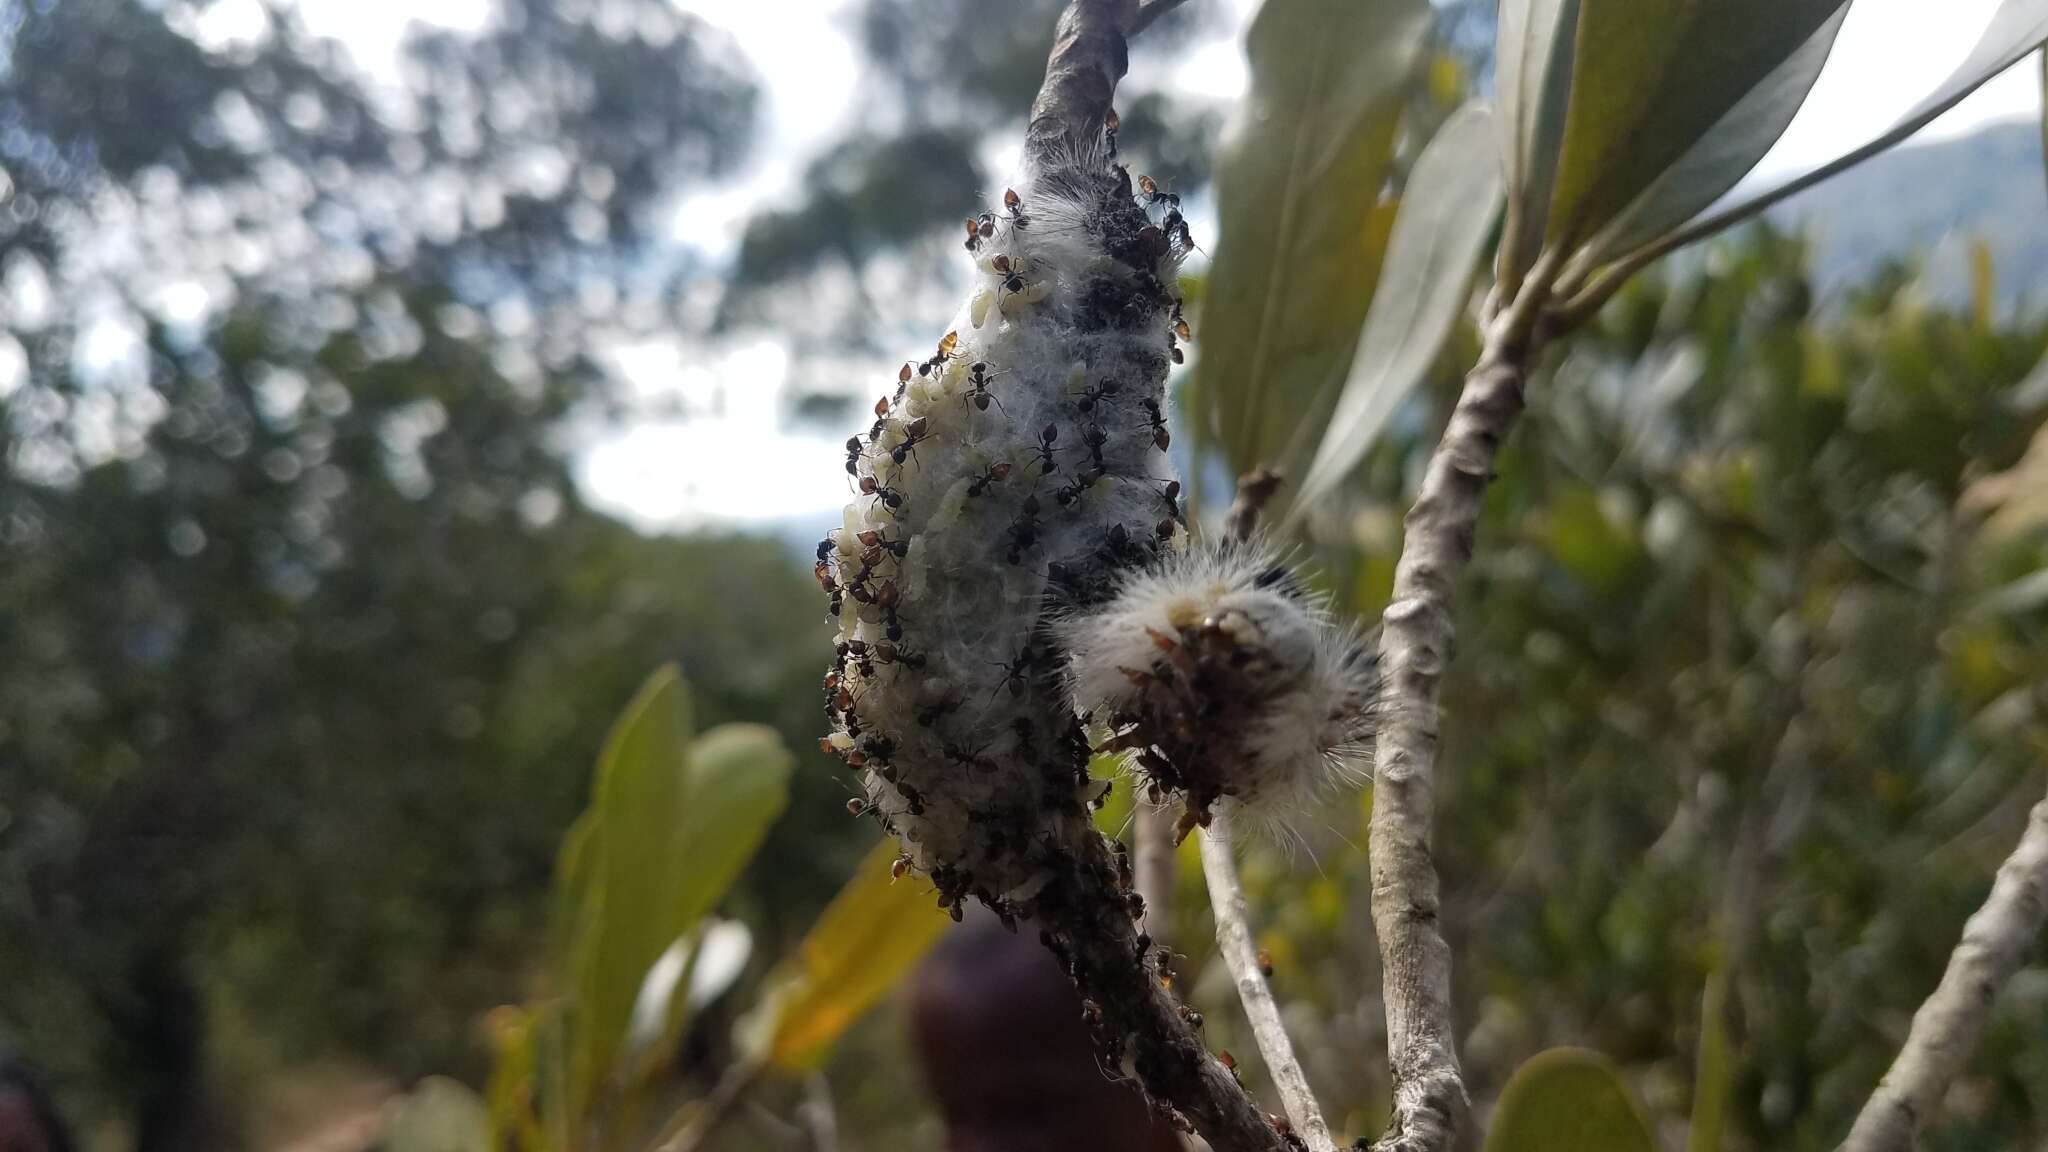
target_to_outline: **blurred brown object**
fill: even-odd
[[[1013,936],[992,914],[975,907],[964,925],[950,933],[917,970],[912,982],[913,1038],[925,1078],[945,1121],[947,1152],[1179,1152],[1184,1147],[1172,1126],[1157,1119],[1133,1085],[1110,1081],[1096,1066],[1077,994],[1049,951],[1038,943],[1036,928],[1026,923]]]

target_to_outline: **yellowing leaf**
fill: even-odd
[[[871,1008],[928,951],[951,921],[938,907],[930,884],[919,876],[892,877],[892,865],[900,850],[895,839],[885,839],[863,859],[853,876],[771,982],[773,991],[753,1041],[756,1057],[783,1071],[799,1071],[816,1066],[840,1035]]]
[[[1264,462],[1297,473],[1336,400],[1374,290],[1380,257],[1371,210],[1389,173],[1399,122],[1433,17],[1427,0],[1266,0],[1247,37],[1252,85],[1221,146],[1216,177],[1220,230],[1197,329],[1200,357],[1195,370],[1196,423],[1204,440],[1213,435],[1236,470]]]
[[[1485,1141],[1485,1152],[1657,1152],[1647,1117],[1617,1068],[1601,1054],[1584,1049],[1556,1048],[1538,1054],[1519,1066],[1503,1089]]]

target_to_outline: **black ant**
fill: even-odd
[[[892,512],[899,510],[904,502],[902,495],[892,488],[882,485],[872,477],[861,477],[860,490],[862,494],[875,497],[881,504]]]
[[[1036,495],[1027,495],[1023,503],[1019,517],[1010,525],[1007,558],[1011,564],[1020,563],[1024,552],[1036,543],[1039,530],[1038,514],[1040,507]]]
[[[949,696],[933,704],[927,705],[918,712],[916,720],[920,727],[931,727],[940,719],[958,709],[961,703],[959,699]]]
[[[1027,226],[1028,219],[1023,211],[1021,199],[1013,189],[1006,189],[1004,196],[1004,206],[1009,216],[1013,228],[1022,229]]]
[[[1117,140],[1120,127],[1120,118],[1113,108],[1107,111],[1103,128],[1106,144],[1109,151],[1113,153],[1117,147]]]
[[[911,421],[906,427],[906,438],[891,449],[890,453],[892,460],[900,466],[908,459],[914,459],[914,450],[916,445],[928,438],[927,418],[920,417]]]
[[[1108,433],[1098,425],[1090,424],[1084,430],[1082,436],[1084,444],[1090,454],[1092,464],[1097,471],[1101,470],[1104,466],[1103,454],[1102,450],[1108,439]]]
[[[997,254],[991,261],[992,268],[1002,278],[999,287],[1000,292],[1014,293],[1021,292],[1026,285],[1022,272],[1021,261],[1013,263],[1007,255]]]
[[[1165,483],[1161,496],[1169,512],[1173,517],[1177,518],[1182,514],[1178,501],[1181,490],[1181,483],[1177,480],[1170,480]]]
[[[1062,507],[1068,507],[1075,503],[1093,484],[1100,480],[1105,473],[1102,468],[1098,467],[1090,470],[1059,489],[1055,494],[1055,500]]]
[[[841,644],[840,657],[842,661],[850,661],[863,677],[871,678],[875,675],[871,651],[867,643],[859,640],[853,640]]]
[[[925,810],[924,799],[918,791],[909,785],[905,784],[897,784],[897,789],[903,796],[906,802],[906,812],[913,817],[922,815]]]
[[[1097,403],[1117,392],[1119,386],[1114,382],[1106,382],[1081,393],[1077,401],[1077,407],[1084,414],[1092,413]]]
[[[1138,189],[1144,194],[1148,205],[1164,203],[1171,209],[1178,209],[1181,199],[1175,194],[1162,192],[1151,176],[1140,175],[1138,179]]]
[[[1049,422],[1039,434],[1037,451],[1041,468],[1041,475],[1047,475],[1059,469],[1055,458],[1055,444],[1058,438],[1058,426]]]
[[[969,484],[967,491],[968,497],[980,497],[991,485],[1007,478],[1011,470],[1011,465],[1007,460],[989,465],[983,473],[973,479]]]
[[[875,552],[885,553],[899,560],[905,557],[909,549],[909,540],[887,540],[879,530],[870,530],[859,533],[855,538],[866,549]],[[873,563],[864,558],[864,563]],[[874,559],[879,560],[878,554]]]
[[[1012,727],[1017,746],[1018,755],[1025,761],[1033,761],[1037,759],[1035,735],[1031,717],[1021,715],[1013,718]]]
[[[1002,373],[989,371],[985,362],[977,361],[969,366],[970,399],[978,410],[985,412],[992,400],[1000,410],[1006,411],[998,398],[989,389],[990,382]]]
[[[845,444],[847,455],[845,464],[846,472],[850,477],[858,474],[857,464],[865,451],[859,437],[849,437]]]
[[[1158,400],[1147,398],[1143,403],[1155,445],[1163,452],[1170,446],[1171,437]]]
[[[836,547],[836,542],[828,536],[820,540],[816,547],[816,559],[821,562],[828,560]]]
[[[875,659],[882,663],[897,663],[909,668],[920,669],[927,663],[924,655],[888,642],[875,645]]]
[[[1029,683],[1031,671],[1038,661],[1038,653],[1028,642],[1012,662],[998,662],[996,666],[1004,669],[1005,675],[998,687],[998,691],[1007,686],[1013,696],[1021,695],[1024,687]]]
[[[980,754],[983,746],[968,748],[955,743],[948,742],[943,745],[942,752],[946,759],[966,767],[981,767],[986,765]]]

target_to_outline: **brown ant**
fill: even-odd
[[[1116,151],[1118,134],[1120,129],[1120,118],[1112,107],[1106,113],[1103,131],[1108,149],[1112,152]]]
[[[978,745],[972,748],[949,742],[942,746],[942,753],[947,760],[965,767],[976,768],[987,767],[989,763],[980,756],[984,745]]]
[[[890,454],[893,461],[900,466],[906,459],[915,459],[914,449],[916,445],[929,437],[926,417],[920,417],[911,421],[906,427],[906,438],[891,449]]]
[[[991,260],[991,266],[1001,278],[998,292],[1015,293],[1022,291],[1026,285],[1022,272],[1021,261],[1013,263],[1007,255],[998,254]]]
[[[990,382],[1004,373],[989,371],[985,362],[977,361],[969,366],[969,382],[971,386],[969,397],[979,411],[985,412],[992,400],[1000,410],[1004,410],[1000,400],[989,389]]]
[[[958,339],[957,331],[948,331],[938,343],[935,355],[915,366],[915,374],[921,378],[928,377],[943,367],[946,362],[954,357]],[[911,365],[907,362],[904,369],[899,372],[899,380],[907,381]]]
[[[1013,228],[1022,229],[1027,226],[1028,219],[1023,211],[1021,197],[1012,189],[1006,189],[1003,202]]]
[[[968,497],[977,497],[982,495],[990,485],[1006,479],[1011,471],[1011,464],[1005,460],[988,466],[983,473],[973,479],[968,486],[967,493]]]
[[[1178,500],[1181,490],[1181,484],[1179,480],[1169,480],[1165,482],[1161,495],[1169,514],[1176,518],[1180,516],[1181,512]]]
[[[1171,438],[1159,401],[1148,398],[1143,403],[1155,445],[1162,451],[1168,450]]]
[[[1058,426],[1054,423],[1048,423],[1039,435],[1037,451],[1041,468],[1041,475],[1048,475],[1059,469],[1055,458],[1055,444],[1058,438]]]
[[[903,497],[895,489],[882,485],[872,477],[861,477],[859,486],[862,494],[875,497],[883,506],[893,512],[901,508],[904,502]]]
[[[824,593],[833,594],[839,592],[839,587],[833,575],[830,563],[821,558],[814,566],[814,575]]]

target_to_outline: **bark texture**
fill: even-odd
[[[1383,1152],[1442,1152],[1452,1147],[1468,1106],[1456,1050],[1451,990],[1451,954],[1439,927],[1439,883],[1433,862],[1434,772],[1438,744],[1440,679],[1452,655],[1454,591],[1472,553],[1475,530],[1498,451],[1524,407],[1523,389],[1531,348],[1513,314],[1489,315],[1483,354],[1467,378],[1451,420],[1428,466],[1420,493],[1404,522],[1404,540],[1390,605],[1384,615],[1380,654],[1382,680],[1370,837],[1373,918],[1380,945],[1394,1110],[1389,1129],[1375,1147]]]
[[[1938,1105],[1949,1084],[1977,1046],[1999,992],[2025,960],[2048,918],[2048,797],[2034,807],[2018,845],[1999,870],[1990,895],[1968,922],[1937,988],[1916,1013],[1904,1046],[1855,1122],[1841,1152],[1902,1152],[1913,1147],[1918,1132]]]

